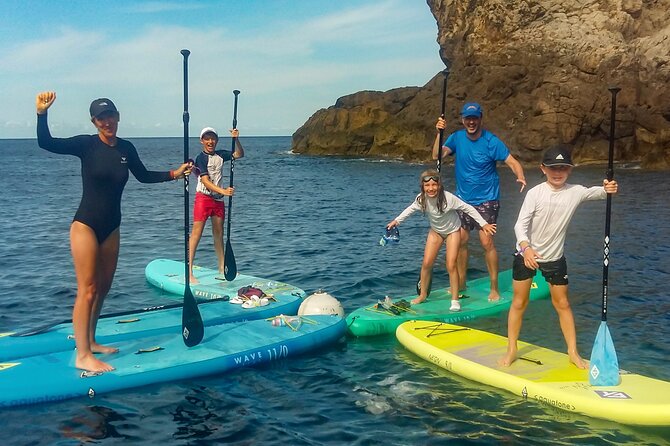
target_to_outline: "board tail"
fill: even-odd
[[[619,368],[617,355],[606,321],[602,321],[599,327],[593,347],[590,360],[589,373],[589,381],[591,385],[598,386],[615,386],[620,383]]]

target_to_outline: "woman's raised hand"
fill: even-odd
[[[42,92],[37,94],[36,101],[36,109],[38,114],[45,114],[50,106],[52,105],[56,98],[56,93],[52,91]]]

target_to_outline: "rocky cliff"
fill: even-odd
[[[427,0],[428,5],[437,21],[440,56],[449,69],[446,114],[450,132],[460,128],[458,111],[465,101],[479,101],[484,109],[484,125],[503,139],[517,158],[526,162],[537,162],[543,149],[556,144],[572,145],[575,160],[580,163],[605,161],[607,157],[611,96],[607,87],[615,85],[622,89],[617,98],[616,159],[622,162],[636,162],[647,168],[670,169],[670,0],[459,0]],[[317,111],[293,136],[293,151],[300,153],[400,158],[410,161],[428,161],[435,134],[434,123],[441,110],[443,74],[438,73],[422,87],[404,87],[385,92],[365,91],[339,98],[333,106]]]

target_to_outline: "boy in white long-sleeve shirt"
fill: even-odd
[[[618,187],[616,181],[604,180],[603,186],[586,187],[566,183],[573,167],[570,152],[564,148],[554,148],[545,152],[540,168],[546,176],[546,181],[529,190],[524,200],[514,229],[517,242],[517,253],[514,260],[513,271],[513,302],[508,315],[508,348],[505,356],[498,361],[501,366],[509,366],[517,357],[517,342],[521,328],[523,315],[528,304],[532,279],[539,268],[549,285],[552,302],[558,314],[561,329],[565,338],[569,359],[579,368],[584,369],[588,366],[577,351],[576,333],[574,319],[568,298],[568,283],[567,264],[564,255],[564,245],[567,228],[578,206],[584,201],[605,199],[608,193],[613,194],[617,193]]]
[[[496,225],[487,223],[474,207],[466,203],[451,193],[445,191],[438,171],[432,169],[423,172],[420,176],[420,192],[412,203],[397,217],[387,225],[387,229],[397,226],[415,212],[420,211],[426,216],[430,224],[430,229],[427,236],[421,271],[421,283],[426,284],[430,283],[433,265],[441,246],[446,243],[446,264],[449,276],[451,295],[450,311],[461,311],[458,295],[459,274],[457,268],[457,257],[459,249],[461,220],[457,212],[459,210],[471,216],[481,227],[486,234],[492,236],[496,231]],[[414,304],[422,303],[427,297],[428,286],[422,286],[420,295],[410,303]]]

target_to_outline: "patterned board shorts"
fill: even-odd
[[[493,200],[482,203],[482,204],[473,206],[489,224],[496,224],[499,212],[500,204],[498,200]],[[461,220],[461,227],[469,231],[476,229],[481,231],[481,228],[477,222],[469,215],[462,211],[457,211]]]

